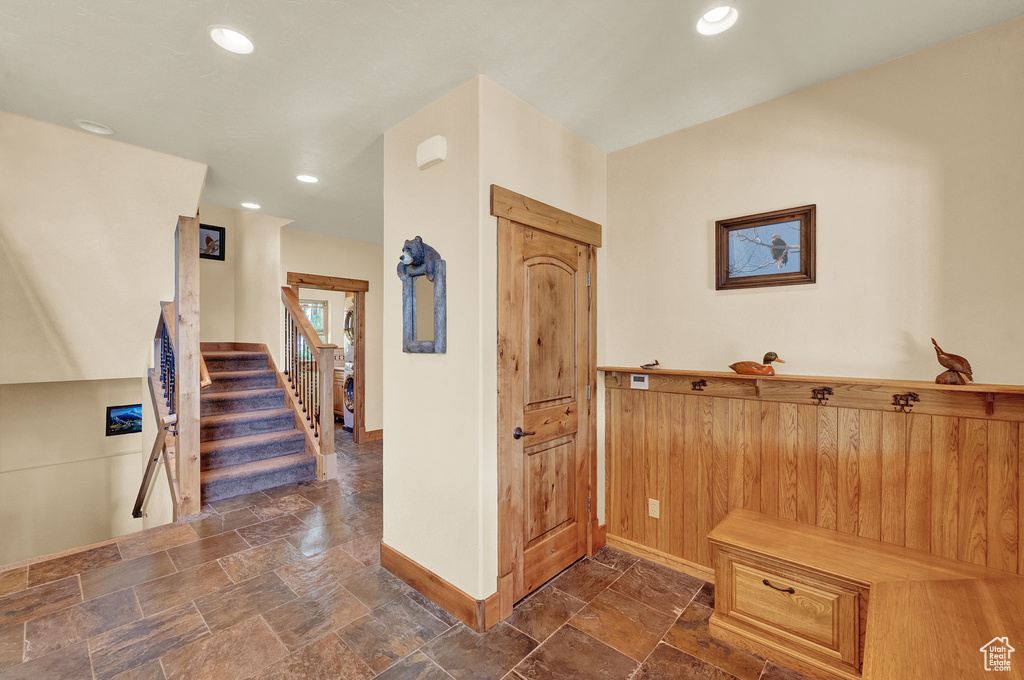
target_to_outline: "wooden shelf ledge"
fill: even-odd
[[[1019,422],[1024,420],[1024,386],[996,384],[942,385],[924,381],[827,376],[790,375],[760,376],[743,375],[730,372],[666,369],[647,370],[637,368],[604,366],[597,369],[605,374],[605,388],[610,389],[631,389],[629,375],[641,374],[649,376],[650,391],[702,396],[753,399],[789,403],[927,414],[945,416],[961,416]],[[817,396],[814,391],[829,388],[829,392]]]

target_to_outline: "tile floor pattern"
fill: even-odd
[[[238,680],[369,680],[683,680],[798,680],[801,676],[710,637],[707,625],[714,589],[702,581],[608,548],[574,565],[517,606],[512,617],[483,635],[473,632],[379,566],[381,529],[382,444],[353,445],[349,436],[339,432],[339,480],[302,483],[211,504],[193,521],[153,529],[110,544],[16,569],[0,570],[0,679]]]

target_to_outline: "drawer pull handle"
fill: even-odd
[[[765,586],[781,592],[785,592],[791,594],[795,594],[795,590],[791,587],[785,589],[774,586],[765,578],[762,582]]]

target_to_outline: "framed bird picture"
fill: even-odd
[[[204,224],[200,224],[199,233],[199,250],[200,258],[225,261],[225,244],[226,228]]]
[[[800,207],[717,221],[716,226],[716,290],[722,290],[806,284],[815,283],[815,205]]]

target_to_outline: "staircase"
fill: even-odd
[[[217,351],[201,350],[213,385],[202,391],[200,409],[201,495],[204,503],[246,494],[277,486],[316,478],[316,458],[305,450],[305,433],[295,427],[295,412],[286,406],[284,389],[277,386],[277,375],[265,352],[227,349],[225,343],[216,343]]]

